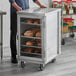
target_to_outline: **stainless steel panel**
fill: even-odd
[[[31,8],[33,9],[28,9],[25,11],[26,10],[16,12],[19,14],[23,14],[32,15],[37,15],[35,16],[39,15],[37,16],[43,16],[48,13],[51,12],[53,12],[57,10],[58,12],[58,9],[56,8]]]
[[[1,56],[1,44],[0,46],[0,58]]]
[[[1,56],[1,14],[0,16],[0,58]]]
[[[1,14],[0,16],[0,46],[1,44]]]

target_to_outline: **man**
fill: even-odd
[[[11,62],[13,63],[17,63],[16,54],[17,54],[16,45],[16,41],[17,27],[17,16],[16,12],[19,11],[25,10],[29,8],[29,0],[9,0],[9,1],[11,5],[10,13],[11,11],[10,15],[11,19],[11,31],[10,40],[11,54]],[[33,2],[34,2],[42,8],[47,8],[45,6],[41,4],[38,0],[33,0]]]

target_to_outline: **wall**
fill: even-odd
[[[4,56],[8,54],[10,51],[9,52],[10,39],[10,29],[9,31],[10,27],[10,11],[9,13],[10,6],[8,0],[0,0],[0,10],[5,11],[7,14],[3,16],[3,47],[4,47],[3,51],[4,49],[3,54]]]
[[[9,39],[9,23],[10,25],[9,20],[10,20],[9,15],[9,5],[8,0],[2,0],[1,2],[0,0],[1,5],[0,3],[0,8],[2,11],[6,11],[7,13],[7,14],[3,16],[3,29],[4,27],[3,31],[4,29],[3,36],[4,38],[3,41],[4,46],[3,44],[4,47],[9,46],[9,41],[8,43]]]

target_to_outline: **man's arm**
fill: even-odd
[[[47,7],[43,5],[38,1],[40,0],[33,0],[34,2],[42,8],[47,8]]]
[[[14,1],[16,0],[9,0],[9,1],[13,7],[17,9],[19,11],[20,11],[23,9],[19,6],[18,6],[16,2]]]

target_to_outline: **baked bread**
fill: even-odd
[[[41,50],[39,49],[37,49],[33,52],[36,53],[41,54]]]
[[[24,35],[25,36],[29,37],[33,37],[34,36],[34,32],[33,34],[32,30],[29,30],[25,32]]]
[[[32,53],[33,49],[34,48],[29,47],[25,49],[24,48],[24,52],[27,52]]]
[[[41,33],[42,32],[38,31],[35,36],[37,37],[41,37]]]
[[[36,24],[40,24],[40,20],[38,19],[36,19],[36,21],[35,19],[33,23]]]
[[[41,30],[39,29],[41,28],[38,27],[34,28],[30,30],[28,30],[24,32],[24,36],[33,37],[34,37],[37,32]]]
[[[29,40],[31,41],[27,41],[26,44],[26,45],[30,45],[31,46],[35,44],[37,42],[34,40]]]
[[[40,46],[41,46],[41,42],[38,42],[37,45]]]
[[[33,19],[30,19],[26,22],[29,23],[33,23]]]

